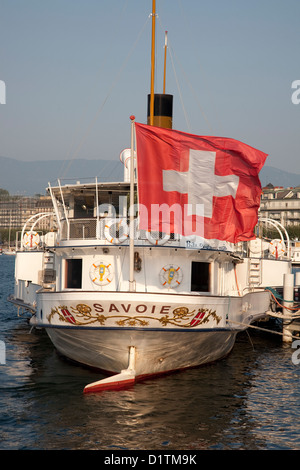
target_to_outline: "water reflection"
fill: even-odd
[[[300,449],[299,432],[299,407],[298,403],[299,399],[299,385],[300,371],[299,367],[292,364],[291,357],[293,352],[289,345],[283,345],[271,354],[265,354],[261,356],[256,368],[252,372],[252,387],[248,394],[245,409],[255,422],[255,430],[256,436],[267,441],[269,449]]]
[[[265,350],[262,357],[254,351],[246,338],[239,340],[232,354],[224,360],[212,365],[137,384],[128,390],[90,395],[82,394],[85,385],[99,377],[96,373],[62,360],[56,353],[44,332],[35,332],[24,347],[24,333],[17,329],[14,333],[14,339],[22,350],[24,374],[14,394],[15,401],[14,412],[22,416],[19,428],[19,444],[10,444],[20,448],[55,449],[171,449],[258,449],[268,447],[269,436],[262,429],[260,422],[260,412],[266,427],[270,411],[262,400],[268,400],[264,394],[266,383],[271,383],[268,377],[261,379],[260,374],[266,365]],[[24,426],[31,431],[24,436]],[[22,402],[17,402],[21,392],[23,398]],[[16,381],[16,375],[12,374],[12,380]]]

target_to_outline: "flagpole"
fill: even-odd
[[[155,19],[156,13],[155,15],[156,5],[156,0],[152,0],[152,40],[151,61],[151,81],[150,102],[150,125],[153,126],[154,122],[154,87],[155,65]]]
[[[164,55],[164,72],[163,89],[163,94],[165,94],[166,82],[166,67],[167,51],[167,31],[165,31],[165,38]]]
[[[129,247],[130,266],[129,283],[129,291],[134,293],[135,289],[134,268],[134,136],[135,120],[135,116],[130,116],[131,122],[131,145],[130,168],[130,205],[129,209],[130,213],[129,214],[130,218],[129,239],[130,244]]]

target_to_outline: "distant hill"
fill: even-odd
[[[273,186],[283,186],[284,188],[291,187],[295,187],[300,186],[300,175],[298,174],[288,172],[269,166],[264,166],[260,173],[260,179],[262,186],[266,186],[269,183],[273,184]]]
[[[66,179],[79,179],[82,183],[85,178],[98,177],[98,181],[123,181],[124,166],[119,160],[89,160],[81,159],[69,161],[54,160],[52,161],[21,161],[14,159],[4,157],[0,157],[0,188],[8,190],[10,194],[30,195],[39,194],[45,194],[45,189],[50,181],[54,186],[57,182],[57,178],[61,178],[62,182]],[[260,174],[260,179],[263,187],[271,182],[274,186],[293,187],[300,185],[300,175],[288,172],[269,166],[264,166]]]
[[[70,161],[52,160],[54,161],[21,161],[14,159],[4,157],[0,157],[0,188],[8,190],[10,194],[17,194],[30,196],[36,194],[44,194],[49,182],[54,185],[58,184],[56,179],[61,178],[62,182],[67,179],[78,180],[82,182],[86,178],[93,178],[98,177],[98,181],[123,181],[124,167],[120,160],[111,161],[109,160],[87,160],[81,159]]]

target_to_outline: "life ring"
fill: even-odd
[[[164,235],[161,239],[159,234],[162,232],[151,232],[151,230],[147,230],[149,231],[146,231],[146,237],[149,242],[154,245],[164,245],[170,239],[170,235],[166,233]],[[158,234],[158,238],[152,235],[154,233]]]
[[[262,250],[262,244],[261,239],[255,238],[257,239],[250,240],[249,244],[249,248],[252,255],[257,254],[261,254]]]
[[[282,257],[286,250],[284,242],[280,239],[273,239],[269,244],[269,253],[276,258],[278,258]]]
[[[105,237],[110,243],[115,244],[120,244],[124,242],[128,237],[129,235],[128,230],[128,226],[125,219],[112,219],[111,221],[106,223],[104,229],[104,233]],[[113,225],[117,225],[117,230],[116,228],[115,232],[122,232],[122,235],[117,237],[113,237],[110,232]]]
[[[180,267],[176,265],[171,264],[163,267],[160,271],[159,277],[161,282],[162,286],[175,288],[179,286],[180,285],[182,281],[183,275],[182,271]]]
[[[39,244],[40,242],[40,238],[38,233],[34,231],[29,231],[25,233],[23,239],[23,246],[24,244],[25,248],[32,249],[36,248]]]
[[[91,265],[89,273],[91,281],[95,284],[100,286],[104,286],[112,282],[113,277],[113,273],[112,268],[110,264],[106,265],[102,262],[100,262],[100,263]]]

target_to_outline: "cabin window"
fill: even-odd
[[[209,292],[210,288],[210,263],[204,262],[192,262],[191,277],[191,291],[196,291]]]
[[[92,218],[94,214],[94,196],[85,196],[81,195],[83,196],[76,196],[74,199],[74,218]]]
[[[67,288],[80,289],[82,286],[82,259],[67,259],[66,262],[66,280],[65,287]]]

